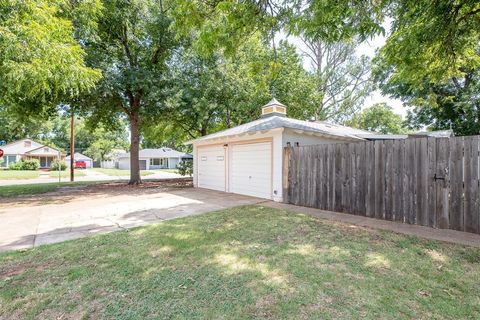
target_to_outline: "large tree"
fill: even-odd
[[[184,141],[260,118],[261,105],[269,101],[273,95],[288,106],[288,114],[296,118],[310,119],[314,113],[315,106],[313,102],[315,86],[313,77],[303,69],[302,62],[294,47],[283,41],[274,49],[260,40],[259,36],[254,36],[243,44],[232,56],[225,55],[218,51],[214,54],[206,57],[189,48],[179,51],[171,63],[171,93],[165,105],[165,115],[156,126],[146,127],[144,144],[150,146],[170,145],[179,147],[175,140]]]
[[[315,104],[316,102],[315,115],[315,119],[322,120],[330,120],[342,123],[349,118],[360,109],[365,99],[371,92],[373,88],[373,83],[370,78],[370,59],[364,55],[359,57],[356,55],[357,41],[341,41],[329,43],[320,39],[310,39],[304,36],[302,39],[307,49],[304,53],[311,63],[313,70],[316,91]]]
[[[10,113],[15,113],[22,122],[27,122],[33,118],[45,118],[54,113],[58,103],[67,102],[81,93],[92,88],[101,76],[100,71],[86,66],[84,62],[85,53],[81,46],[74,39],[74,29],[70,14],[65,14],[65,2],[58,0],[39,1],[29,0],[5,0],[0,2],[0,107]],[[74,11],[77,17],[83,16],[87,20],[92,19],[98,7],[97,1],[85,1],[87,8],[75,6]]]
[[[355,128],[364,129],[369,131],[373,131],[385,134],[401,134],[407,132],[402,117],[398,114],[394,113],[393,109],[385,103],[377,103],[355,114],[352,119],[348,120],[346,124]]]
[[[79,104],[91,110],[91,114],[96,120],[108,122],[112,119],[124,116],[129,120],[131,138],[130,145],[130,184],[137,184],[141,182],[139,167],[139,147],[142,128],[161,119],[161,106],[163,102],[166,79],[167,66],[166,62],[170,56],[175,45],[174,35],[171,28],[172,20],[168,14],[172,4],[168,1],[148,0],[134,0],[130,1],[114,0],[104,0],[101,15],[97,22],[98,26],[96,36],[83,42],[88,55],[87,59],[88,65],[103,70],[104,76],[92,93],[81,100]]]
[[[387,39],[386,45],[379,51],[375,60],[374,73],[383,93],[402,100],[406,106],[412,107],[408,116],[408,121],[411,128],[420,128],[427,126],[432,129],[453,129],[456,134],[480,134],[480,117],[478,93],[479,88],[480,52],[479,48],[480,38],[480,3],[476,1],[451,1],[437,0],[416,2],[400,1],[392,9],[393,20],[391,34]]]

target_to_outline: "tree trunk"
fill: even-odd
[[[139,157],[139,122],[138,115],[134,114],[135,115],[130,116],[131,141],[130,152],[130,178],[129,185],[137,185],[142,183],[140,174]]]

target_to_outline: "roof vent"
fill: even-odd
[[[281,116],[285,117],[286,115],[286,111],[287,107],[274,98],[271,101],[262,107],[262,118],[268,117],[271,116]]]

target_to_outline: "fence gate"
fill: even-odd
[[[292,204],[388,220],[433,227],[480,233],[479,143],[480,136],[447,138],[417,138],[401,140],[390,140],[294,147],[285,147],[284,152],[284,201]]]

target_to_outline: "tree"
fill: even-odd
[[[312,118],[314,107],[312,96],[315,90],[312,76],[303,69],[301,59],[294,47],[283,40],[275,50],[265,45],[257,35],[242,45],[232,57],[226,56],[219,52],[207,57],[200,55],[194,50],[187,48],[178,51],[170,65],[172,80],[171,93],[165,105],[165,115],[158,124],[145,129],[145,138],[143,144],[151,147],[165,145],[185,149],[174,142],[191,139],[260,118],[260,107],[271,99],[273,94],[288,106],[288,112],[292,117]]]
[[[385,103],[377,103],[363,110],[359,113],[355,114],[353,118],[346,123],[346,124],[355,128],[364,129],[369,131],[373,131],[385,134],[401,134],[407,132],[403,125],[403,121],[401,116],[393,112],[393,109]]]
[[[394,82],[398,80],[414,85],[425,85],[424,77],[427,77],[431,83],[439,83],[455,77],[463,78],[465,74],[480,67],[480,57],[478,53],[478,45],[480,41],[480,3],[476,0],[455,1],[447,0],[422,0],[418,1],[400,0],[391,2],[389,14],[393,20],[389,37],[379,53],[381,60],[380,65],[384,72],[383,78],[390,79]]]
[[[78,104],[91,110],[90,115],[106,123],[112,119],[126,116],[129,122],[131,139],[130,144],[130,184],[136,184],[141,183],[139,163],[139,150],[141,130],[149,124],[156,122],[161,115],[161,107],[165,96],[164,91],[167,81],[166,76],[167,66],[166,62],[176,44],[171,27],[172,20],[167,14],[172,4],[166,1],[148,0],[125,1],[117,0],[104,0],[101,15],[97,22],[98,26],[95,38],[85,40],[85,49],[88,55],[86,60],[90,66],[101,69],[104,73],[104,77],[90,95],[84,97]]]
[[[0,93],[0,105],[11,113],[15,113],[21,121],[28,122],[33,117],[41,117],[46,118],[54,112],[58,103],[65,102],[92,88],[101,76],[100,71],[86,66],[84,62],[85,53],[81,46],[74,39],[72,22],[64,16],[61,7],[64,1],[5,0],[0,3]],[[89,14],[93,14],[98,5],[95,1],[88,1]]]
[[[314,77],[316,86],[316,94],[315,101],[317,105],[314,116],[317,120],[329,120],[342,123],[360,109],[366,96],[373,90],[373,84],[370,78],[370,60],[367,56],[356,57],[355,50],[357,45],[356,41],[328,43],[320,39],[316,40],[303,37],[302,39],[308,50],[304,53],[310,60],[312,64]]]

